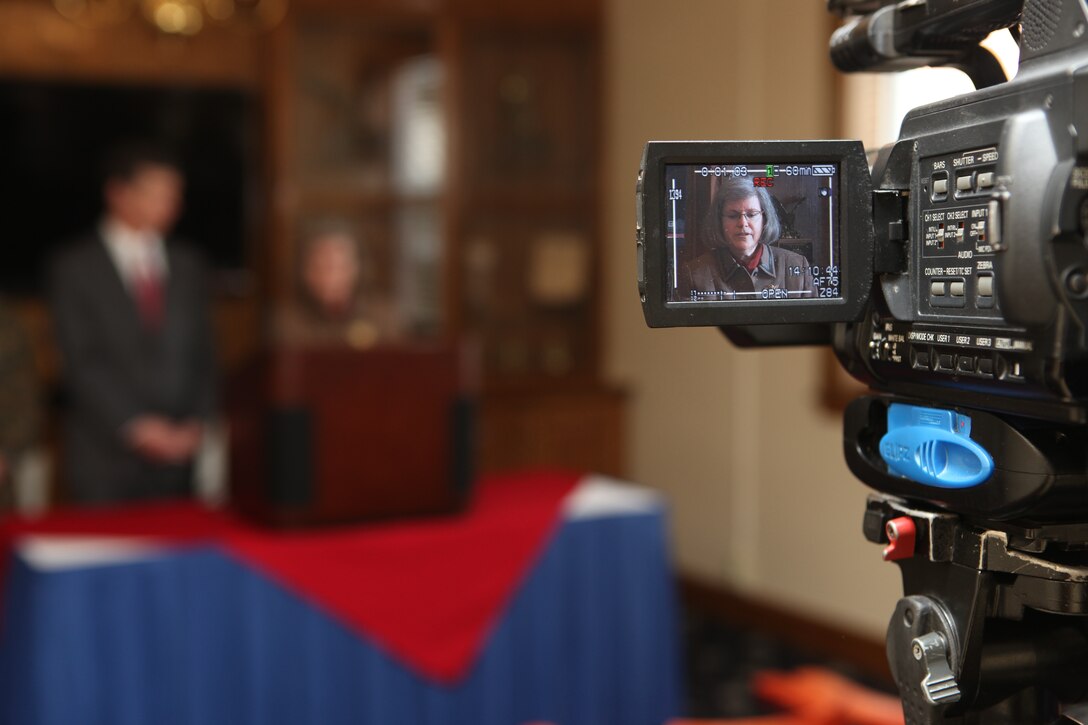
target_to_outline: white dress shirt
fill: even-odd
[[[144,276],[164,281],[169,273],[164,240],[161,236],[152,232],[142,232],[133,230],[116,220],[108,218],[101,223],[100,232],[110,257],[127,290],[131,293],[137,280]]]

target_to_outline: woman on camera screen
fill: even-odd
[[[817,295],[809,260],[800,254],[776,246],[782,230],[775,207],[766,189],[754,186],[750,177],[728,177],[721,183],[711,202],[705,238],[709,250],[680,268],[681,286],[689,290],[692,299],[733,299],[735,293],[736,299],[785,298],[805,298]]]

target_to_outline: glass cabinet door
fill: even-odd
[[[295,40],[293,158],[297,283],[288,317],[311,318],[309,328],[315,337],[324,329],[356,345],[434,337],[442,333],[445,324],[443,275],[444,229],[443,195],[447,171],[447,128],[444,65],[437,52],[431,27],[316,20],[301,23]],[[334,236],[342,246],[351,247],[356,259],[355,293],[348,309],[328,314],[313,283],[320,273],[307,274]],[[288,325],[285,337],[308,337],[304,325]]]
[[[597,234],[597,76],[592,35],[574,29],[560,32],[509,30],[501,33],[484,30],[466,31],[460,76],[464,98],[461,108],[463,209],[459,250],[463,325],[482,340],[485,371],[490,381],[518,383],[541,379],[591,378],[596,371]]]

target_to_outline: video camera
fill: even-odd
[[[831,39],[831,58],[842,71],[895,71],[934,64],[961,68],[975,81],[976,92],[910,111],[895,142],[880,151],[871,167],[860,141],[673,141],[647,144],[637,182],[636,240],[639,294],[649,326],[718,326],[737,345],[830,344],[846,370],[875,391],[847,406],[843,445],[850,470],[872,488],[864,529],[903,569],[905,594],[889,628],[888,649],[909,723],[1049,723],[1088,691],[1088,617],[1088,598],[1088,127],[1088,7],[1083,0],[828,0],[845,21]],[[1007,82],[995,58],[978,45],[990,32],[1008,27],[1020,44],[1020,70]]]

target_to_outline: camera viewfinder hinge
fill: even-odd
[[[907,272],[907,244],[909,240],[909,232],[906,213],[908,196],[897,190],[874,190],[873,195],[874,248],[874,270],[876,274],[891,273],[898,274]]]

